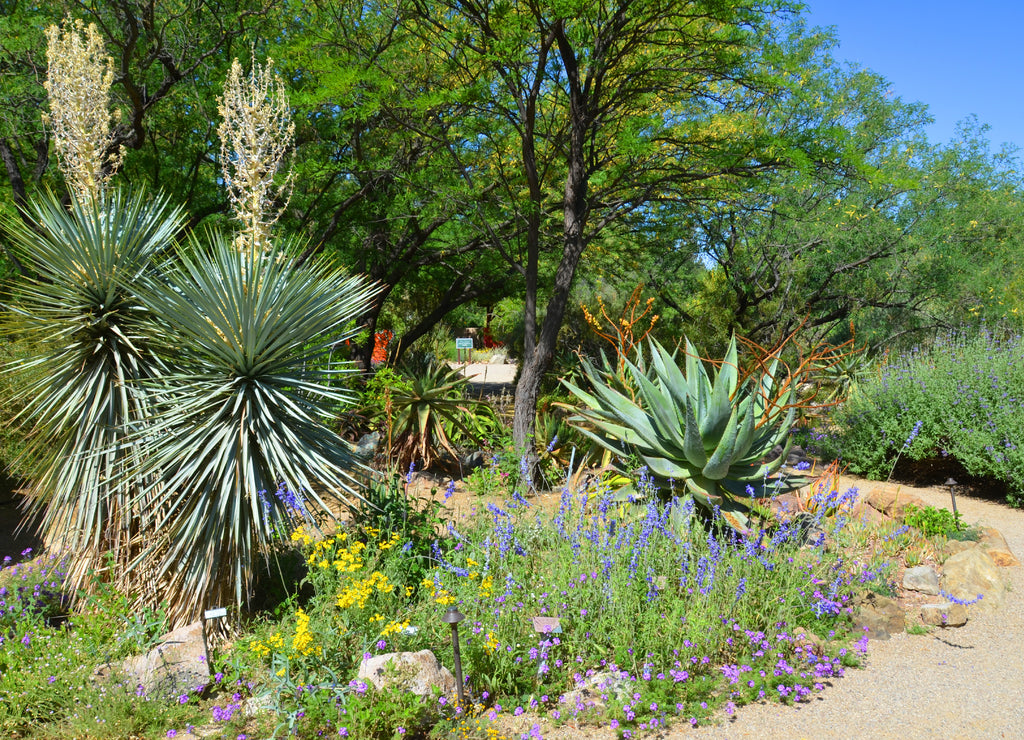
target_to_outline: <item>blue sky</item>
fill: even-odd
[[[808,25],[835,26],[842,46],[834,53],[838,59],[854,62],[889,79],[894,92],[904,100],[926,103],[935,122],[928,130],[929,139],[945,144],[954,136],[956,123],[975,113],[980,122],[992,126],[988,134],[995,150],[1006,141],[1024,149],[1024,3],[977,0],[973,3],[962,2],[906,0],[806,0]]]

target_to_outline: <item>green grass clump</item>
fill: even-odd
[[[1019,362],[1023,348],[1021,336],[1001,337],[984,330],[949,334],[928,348],[915,350],[888,363],[874,376],[858,383],[846,402],[832,416],[833,430],[817,443],[825,455],[841,458],[852,473],[875,479],[887,479],[898,456],[919,460],[954,458],[970,475],[998,480],[1007,486],[1009,504],[1024,504],[1024,451],[1017,444],[1024,436],[1024,363]]]

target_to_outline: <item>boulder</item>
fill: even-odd
[[[359,439],[354,448],[354,454],[363,458],[369,458],[374,456],[379,446],[381,436],[379,432],[365,434]]]
[[[201,622],[196,622],[163,635],[156,646],[144,655],[128,657],[120,665],[106,664],[100,667],[93,673],[98,679],[121,678],[138,687],[148,697],[171,699],[184,694],[190,694],[210,683],[211,675],[204,645]]]
[[[1004,567],[1020,566],[1020,562],[1011,551],[1002,534],[996,528],[989,527],[981,529],[981,536],[976,546],[985,551],[997,565]]]
[[[869,526],[878,525],[886,520],[885,515],[869,505],[863,505],[854,511],[852,517],[853,521],[857,521]]]
[[[976,543],[972,541],[952,540],[953,539],[945,541],[947,542],[941,548],[942,555],[946,557],[947,559],[953,555],[974,548]]]
[[[453,696],[457,690],[454,677],[448,669],[442,666],[430,649],[417,652],[387,653],[364,659],[359,666],[357,679],[373,684],[377,689],[394,688],[410,692],[419,696],[432,696],[436,688],[442,695]]]
[[[991,611],[1001,606],[1004,599],[1005,585],[998,567],[992,558],[982,549],[975,547],[956,554],[947,559],[943,565],[943,572],[940,584],[944,591],[960,601],[974,601],[980,593],[983,598],[975,604],[982,611]]]
[[[633,689],[633,685],[630,681],[628,671],[603,671],[585,678],[577,683],[577,688],[568,692],[564,696],[564,703],[566,707],[574,716],[591,709],[599,711],[603,711],[609,701],[627,702]]]
[[[939,595],[939,579],[938,575],[933,568],[927,565],[923,565],[912,568],[908,568],[904,573],[902,584],[904,589],[932,595]]]
[[[864,591],[855,599],[854,622],[855,626],[858,630],[865,629],[870,639],[887,640],[894,634],[905,631],[905,615],[903,610],[896,600],[870,591]]]
[[[927,505],[921,498],[912,494],[904,493],[898,489],[894,491],[889,489],[874,489],[867,495],[866,500],[869,505],[881,513],[894,518],[902,518],[905,514],[908,506],[912,506],[922,509]]]
[[[794,444],[790,449],[787,455],[786,464],[790,466],[795,466],[801,463],[811,463],[812,461],[803,448]]]
[[[781,521],[786,521],[793,517],[804,508],[800,499],[795,493],[789,492],[772,497],[769,501],[769,507],[775,518]]]
[[[489,459],[486,453],[481,450],[476,450],[463,457],[460,462],[463,473],[467,474],[471,471],[477,468],[483,467],[488,463]]]
[[[963,626],[968,621],[967,610],[965,606],[949,602],[945,602],[938,604],[929,604],[921,607],[921,617],[924,624],[945,627],[956,627]]]

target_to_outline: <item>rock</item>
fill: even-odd
[[[905,571],[902,584],[904,589],[932,595],[939,595],[939,579],[938,575],[932,567],[926,565],[922,565],[913,568],[909,568]]]
[[[943,590],[960,601],[973,601],[980,593],[983,597],[975,606],[981,610],[991,611],[1001,606],[1004,600],[1005,585],[995,561],[984,551],[975,547],[956,554],[947,559],[943,565],[943,573],[940,583]]]
[[[156,646],[144,655],[129,657],[118,666],[107,664],[97,669],[93,674],[99,679],[124,677],[131,685],[140,686],[147,697],[169,699],[185,694],[191,694],[198,688],[210,684],[211,676],[204,645],[201,622],[196,622],[163,635]]]
[[[884,522],[886,518],[884,514],[869,505],[862,505],[860,509],[853,514],[853,520],[871,526]]]
[[[354,452],[358,457],[369,458],[375,455],[380,443],[380,432],[373,432],[362,436],[355,445]]]
[[[507,355],[500,353],[496,353],[489,359],[489,364],[493,364],[500,365],[508,364],[508,360]]]
[[[948,540],[941,548],[942,553],[947,559],[953,555],[974,548],[976,543],[971,541],[953,540]]]
[[[451,696],[457,691],[454,677],[448,669],[442,666],[430,649],[413,653],[407,652],[382,654],[363,660],[359,667],[357,679],[371,683],[379,690],[386,687],[399,688],[419,696],[432,696],[436,687],[442,695]]]
[[[250,718],[266,715],[273,713],[275,708],[275,704],[274,697],[268,693],[264,695],[251,697],[242,701],[241,708],[242,716]]]
[[[609,701],[615,701],[624,702],[628,701],[632,690],[632,684],[629,680],[627,671],[602,671],[584,679],[579,683],[577,688],[564,694],[564,704],[570,713],[577,715],[589,709],[603,710]]]
[[[1020,562],[1011,551],[1002,534],[996,528],[989,527],[981,529],[981,536],[976,546],[985,551],[993,560],[996,564],[1002,567],[1020,566]]]
[[[460,462],[463,473],[467,473],[477,468],[483,467],[487,463],[488,459],[486,453],[480,450],[477,450],[465,456]]]
[[[812,632],[808,632],[802,627],[796,627],[793,631],[793,644],[797,647],[801,648],[812,653],[818,653],[824,648],[824,644],[823,640]]]
[[[919,509],[925,508],[926,504],[921,498],[912,494],[903,493],[898,490],[894,491],[886,489],[875,489],[867,495],[866,500],[869,505],[878,511],[888,516],[896,518],[901,518],[905,515],[907,506],[913,506]]]
[[[775,518],[781,521],[787,521],[803,509],[800,498],[793,492],[778,495],[769,499],[769,507]]]
[[[950,602],[945,602],[938,604],[932,604],[921,606],[921,617],[923,622],[928,625],[947,627],[956,627],[963,626],[968,621],[967,610],[964,606]]]
[[[786,464],[790,466],[795,466],[803,462],[811,463],[811,459],[803,449],[799,446],[793,445],[787,455]]]
[[[892,635],[905,631],[905,615],[897,600],[864,590],[855,600],[854,624],[858,630],[866,628],[870,639],[888,640]]]

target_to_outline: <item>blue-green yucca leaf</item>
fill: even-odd
[[[330,516],[338,505],[354,506],[360,499],[356,477],[358,466],[350,446],[325,424],[329,407],[354,400],[337,383],[353,367],[331,361],[331,347],[356,333],[350,326],[378,289],[322,263],[309,263],[298,269],[293,264],[295,249],[288,244],[269,254],[241,250],[222,236],[210,234],[203,241],[195,240],[139,291],[161,326],[155,348],[167,365],[166,372],[145,386],[159,400],[155,418],[137,440],[149,453],[139,473],[155,479],[145,493],[153,500],[148,523],[160,536],[140,562],[158,555],[157,577],[166,580],[177,599],[175,610],[193,615],[201,606],[220,601],[245,601],[255,552],[267,549],[280,522],[290,513],[272,494],[282,482],[301,495],[309,509]]]
[[[42,196],[31,208],[32,227],[11,219],[3,224],[32,277],[23,279],[4,317],[4,333],[19,336],[37,351],[33,359],[4,368],[25,379],[18,394],[25,404],[21,419],[28,442],[24,452],[35,472],[29,508],[42,515],[41,530],[45,540],[73,552],[69,575],[73,587],[82,586],[87,572],[100,566],[103,553],[110,550],[122,567],[133,555],[139,529],[138,508],[148,505],[124,478],[124,470],[138,465],[142,451],[128,440],[129,429],[145,427],[152,413],[152,400],[138,382],[160,376],[161,365],[149,348],[150,315],[134,293],[133,287],[169,247],[183,223],[181,212],[168,207],[166,198],[142,191],[113,190],[86,204],[75,201],[67,209],[52,193]]]

